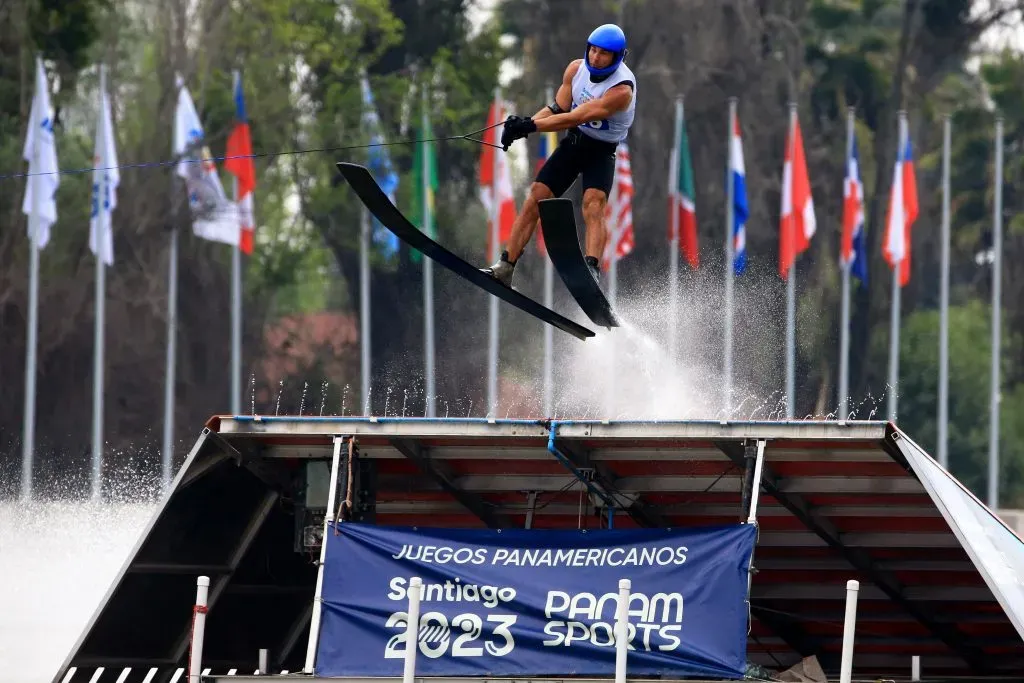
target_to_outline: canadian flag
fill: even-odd
[[[807,249],[816,229],[816,220],[801,132],[798,120],[794,114],[786,146],[782,189],[779,264],[781,278],[786,279],[798,255]]]
[[[610,236],[602,260],[602,268],[607,271],[613,258],[617,261],[630,253],[635,245],[632,211],[632,204],[634,189],[628,146],[624,142],[619,144],[616,154],[615,180],[606,205],[606,223]]]
[[[508,158],[505,152],[492,145],[498,145],[503,129],[503,125],[495,125],[504,120],[508,111],[504,103],[497,99],[491,104],[487,124],[489,128],[484,134],[483,141],[488,144],[484,145],[480,161],[479,178],[479,188],[480,198],[487,211],[488,258],[496,258],[499,246],[503,244],[510,238],[516,214],[516,207],[512,185]],[[492,243],[495,202],[497,200],[498,230],[498,246]]]

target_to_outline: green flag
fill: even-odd
[[[409,213],[411,221],[431,238],[435,238],[434,218],[435,212],[435,195],[438,185],[436,153],[432,142],[419,142],[415,147],[413,161],[414,197],[413,205]],[[433,137],[428,115],[425,111],[417,139],[426,140]],[[419,251],[413,250],[410,258],[417,263],[423,258]]]

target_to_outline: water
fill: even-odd
[[[152,502],[95,503],[86,501],[21,503],[0,501],[0,574],[4,581],[0,598],[0,683],[49,683],[56,673],[99,604],[156,508]]]

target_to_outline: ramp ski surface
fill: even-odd
[[[387,228],[412,247],[478,287],[535,317],[581,340],[595,336],[594,332],[547,308],[517,291],[502,284],[446,249],[414,226],[394,205],[376,182],[367,168],[360,165],[343,162],[337,162],[339,171],[373,215]]]
[[[554,266],[570,293],[593,323],[607,328],[618,327],[620,323],[585,260],[578,240],[574,210],[571,200],[564,198],[552,198],[539,201],[541,225],[546,248]]]

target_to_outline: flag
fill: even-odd
[[[906,285],[910,278],[911,227],[918,215],[918,201],[911,142],[908,134],[905,144],[898,154],[895,162],[886,223],[886,231],[883,247],[884,257],[893,270],[899,265],[899,283],[901,287]]]
[[[855,132],[851,139],[851,146],[847,153],[847,171],[844,183],[844,198],[843,227],[841,249],[841,265],[850,268],[850,272],[863,283],[867,283],[867,265],[864,232],[864,193],[859,166],[859,157]]]
[[[616,261],[631,253],[634,246],[634,234],[632,212],[632,202],[634,194],[634,188],[630,162],[630,158],[627,143],[619,143],[616,153],[616,163],[614,183],[605,208],[606,220],[610,235],[602,260],[603,270],[609,270],[613,257]]]
[[[734,274],[739,275],[745,271],[746,263],[746,239],[745,223],[749,217],[749,213],[745,182],[745,169],[742,146],[741,133],[737,116],[733,123],[733,133],[730,143],[729,174],[733,187],[733,206],[734,216],[732,232],[734,251]]]
[[[538,133],[539,140],[538,157],[535,173],[539,173],[542,167],[554,152],[558,144],[557,134],[553,132]],[[537,248],[540,254],[546,255],[546,248],[544,243],[542,230],[538,228],[536,232],[537,238]]]
[[[57,207],[55,195],[60,183],[59,171],[53,126],[53,114],[47,80],[41,58],[37,57],[36,64],[35,90],[22,157],[29,163],[29,171],[22,209],[24,214],[31,217],[35,209],[34,200],[37,195],[40,199],[38,209],[40,213],[28,225],[30,239],[35,224],[38,248],[42,250],[49,243],[50,227],[57,221]]]
[[[226,196],[209,148],[204,144],[205,134],[193,101],[181,77],[177,75],[176,80],[179,89],[174,128],[174,154],[181,157],[176,169],[177,175],[185,180],[193,219],[193,232],[203,239],[225,243],[237,247],[240,240],[237,208]]]
[[[368,153],[368,167],[378,184],[391,201],[395,204],[395,197],[399,182],[399,177],[392,164],[386,149],[383,145],[385,141],[380,120],[376,110],[374,100],[367,77],[364,72],[360,80],[363,105],[362,123],[364,130],[368,135],[371,146]],[[399,241],[397,236],[381,224],[377,219],[372,218],[372,238],[374,243],[381,247],[386,255],[390,257],[399,251]]]
[[[680,119],[676,137],[679,146],[672,150],[669,177],[669,240],[678,239],[679,248],[692,268],[696,269],[699,264],[698,236],[695,209],[695,200],[694,177],[685,123]],[[673,234],[676,217],[680,235]]]
[[[495,251],[491,243],[493,206],[494,196],[498,199],[498,237],[499,245],[505,243],[511,235],[516,210],[507,155],[490,145],[498,145],[504,126],[499,125],[484,132],[483,140],[485,144],[481,156],[479,174],[480,198],[486,209],[488,218],[487,231],[488,258]],[[505,119],[506,109],[501,103],[492,102],[489,112],[487,125],[492,126]]]
[[[234,97],[236,108],[236,121],[227,141],[225,154],[228,158],[225,162],[225,169],[237,178],[237,193],[236,198],[240,232],[240,250],[247,255],[253,252],[255,223],[253,205],[253,196],[256,185],[256,179],[249,123],[247,118],[243,91],[240,76],[236,70],[234,74]]]
[[[101,79],[100,105],[98,114],[93,163],[92,207],[90,221],[90,250],[108,266],[113,266],[113,239],[111,218],[117,203],[117,188],[120,180],[110,102],[104,83],[105,79]],[[100,217],[105,213],[107,218],[101,222]]]
[[[781,204],[779,271],[782,278],[786,279],[798,256],[807,249],[816,229],[814,208],[801,131],[798,119],[794,115],[793,125],[786,143]]]
[[[415,146],[413,158],[414,203],[409,213],[411,221],[431,238],[435,238],[435,196],[439,185],[438,180],[436,154],[433,143],[426,140],[433,137],[429,117],[425,114],[425,125],[420,132],[419,138],[421,141]],[[413,250],[409,257],[417,263],[422,260],[422,254],[417,250]],[[425,203],[427,215],[422,211]]]

